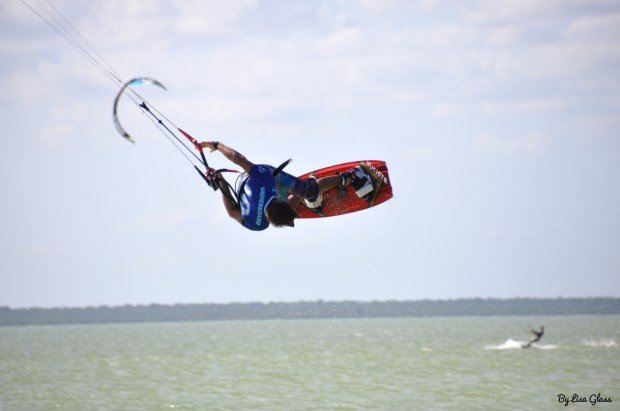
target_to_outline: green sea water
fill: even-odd
[[[300,410],[365,409],[380,410],[479,409],[556,410],[569,409],[620,409],[620,316],[558,317],[471,317],[331,320],[263,321],[0,327],[0,410],[64,409],[69,410],[164,410],[168,409],[249,410]],[[530,329],[543,324],[546,332],[540,342],[529,349],[521,349],[520,344],[527,341]],[[590,405],[598,393],[599,399],[595,406]],[[559,400],[566,395],[568,406]]]

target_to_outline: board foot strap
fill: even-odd
[[[383,179],[379,178],[379,177],[371,167],[364,163],[360,163],[360,166],[363,170],[368,176],[371,180],[373,185],[373,191],[364,197],[369,207],[371,207],[376,199],[381,188],[383,184]]]

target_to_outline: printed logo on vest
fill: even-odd
[[[257,204],[257,212],[256,225],[261,227],[263,215],[263,211],[265,199],[266,190],[264,186],[263,185],[260,189],[260,191],[259,200]]]

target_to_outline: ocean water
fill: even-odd
[[[0,410],[164,410],[168,409],[249,410],[353,410],[358,409],[387,410],[468,409],[492,410],[592,409],[591,400],[598,400],[595,409],[620,410],[620,316],[558,317],[477,317],[219,322],[0,327]],[[540,342],[529,349],[519,348],[530,337],[529,330],[544,324],[546,333]]]

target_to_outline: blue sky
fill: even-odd
[[[219,195],[210,191],[181,156],[129,101],[122,109],[124,124],[138,142],[130,145],[116,133],[110,115],[117,88],[18,0],[0,4],[0,116],[4,148],[0,151],[0,304],[14,307],[253,301],[426,299],[472,297],[620,296],[620,57],[620,4],[612,0],[504,1],[320,1],[296,2],[266,1],[109,1],[103,2],[53,1],[56,6],[123,77],[149,76],[160,80],[169,90],[144,89],[145,96],[178,125],[201,139],[218,140],[243,152],[251,161],[277,164],[292,156],[289,172],[298,174],[343,161],[377,158],[388,161],[395,194],[394,200],[370,210],[336,218],[298,222],[297,228],[250,233],[226,216]],[[218,153],[209,156],[213,166],[228,165]]]

